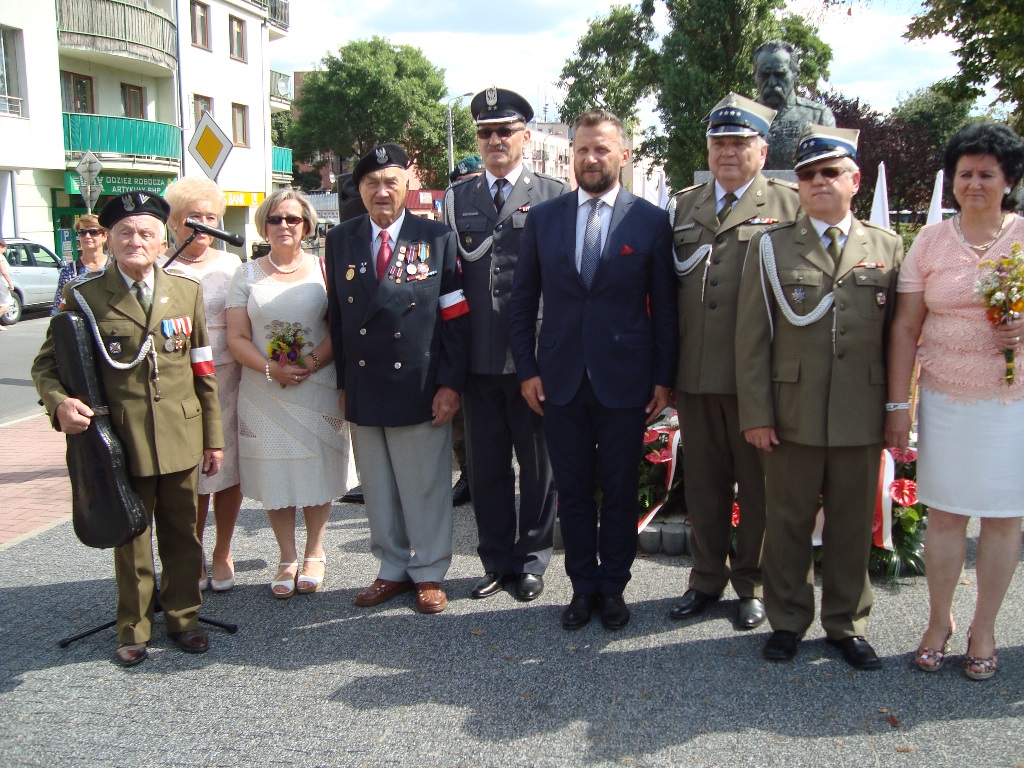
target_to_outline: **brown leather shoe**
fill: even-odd
[[[139,643],[137,644],[125,644],[119,645],[115,652],[115,660],[121,667],[130,667],[141,663],[148,658],[147,643]]]
[[[447,598],[442,586],[439,582],[422,582],[416,584],[417,598],[417,607],[420,612],[426,614],[430,614],[442,612],[446,608],[448,603]]]
[[[206,631],[199,629],[181,632],[167,632],[168,636],[177,646],[181,650],[187,653],[191,653],[198,654],[207,652],[209,648],[209,643]]]
[[[378,578],[370,585],[357,594],[354,601],[355,605],[361,607],[372,607],[386,602],[398,594],[410,591],[415,587],[411,580],[399,581],[391,581]]]

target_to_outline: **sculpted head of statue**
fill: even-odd
[[[779,40],[773,40],[762,44],[754,51],[754,73],[758,91],[757,101],[778,111],[794,102],[795,94],[794,88],[799,68],[799,60],[794,48],[790,43]]]

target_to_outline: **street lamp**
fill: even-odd
[[[473,92],[466,93],[452,97],[447,100],[447,131],[448,153],[448,165],[449,175],[454,169],[454,158],[453,139],[454,135],[453,112],[452,106],[454,102],[468,96],[472,96]]]

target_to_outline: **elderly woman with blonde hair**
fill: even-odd
[[[324,538],[332,501],[348,490],[349,446],[348,426],[339,410],[333,352],[327,319],[327,294],[322,260],[302,250],[303,240],[316,230],[317,216],[306,196],[298,190],[280,189],[268,197],[255,213],[258,233],[270,243],[270,254],[241,266],[234,276],[228,298],[228,337],[232,352],[243,367],[238,411],[242,489],[245,496],[262,501],[280,549],[279,565],[270,589],[274,597],[284,599],[299,593],[315,593],[323,584],[326,568]],[[301,569],[296,546],[296,508],[303,508],[306,528],[306,542]]]
[[[237,255],[215,248],[215,238],[199,233],[170,265],[169,270],[191,276],[201,282],[208,331],[212,347],[224,435],[224,457],[220,472],[211,477],[199,475],[197,533],[202,543],[212,497],[216,535],[212,558],[212,571],[207,574],[205,561],[199,578],[201,590],[210,585],[215,592],[229,591],[235,584],[234,566],[231,542],[242,500],[239,472],[237,422],[237,404],[241,370],[228,347],[225,305],[232,276],[241,263]],[[226,208],[225,196],[216,183],[206,178],[188,177],[171,184],[163,194],[171,209],[167,224],[178,247],[193,233],[185,224],[186,219],[218,228]],[[162,263],[175,251],[172,246]]]

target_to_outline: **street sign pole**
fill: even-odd
[[[104,166],[91,151],[85,151],[76,167],[76,171],[80,178],[80,190],[90,215],[102,192],[102,184],[98,182],[98,177]]]

